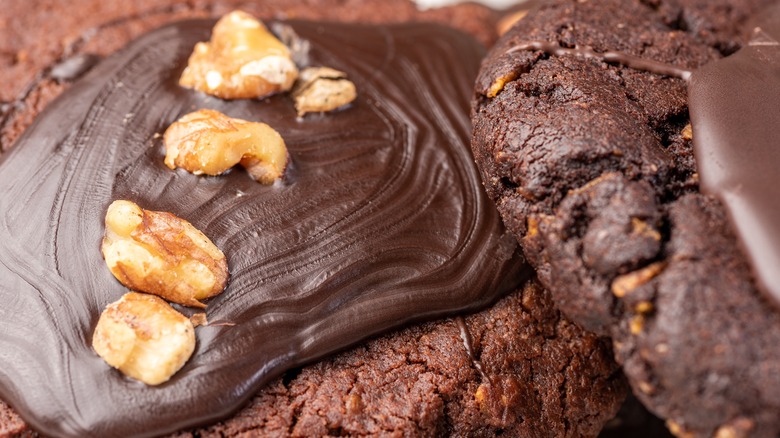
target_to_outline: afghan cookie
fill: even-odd
[[[472,146],[487,190],[539,276],[565,314],[584,327],[613,338],[616,353],[638,398],[668,422],[669,429],[678,436],[777,436],[780,431],[777,365],[780,361],[780,315],[775,304],[755,280],[750,261],[721,200],[700,190],[700,171],[693,150],[697,126],[691,132],[686,81],[595,59],[518,49],[534,41],[549,42],[560,48],[617,52],[694,71],[734,53],[750,39],[760,10],[777,2],[766,1],[605,1],[597,2],[552,1],[530,13],[491,49],[478,78],[472,116],[474,131]]]
[[[206,39],[213,21],[190,21],[171,25],[145,35],[102,62],[80,52],[51,67],[34,89],[60,91],[49,80],[61,80],[69,90],[45,109],[2,161],[5,186],[15,193],[34,191],[23,206],[4,199],[5,232],[25,230],[26,248],[14,243],[4,248],[0,293],[13,293],[16,318],[27,321],[48,314],[37,332],[40,372],[52,376],[42,398],[14,372],[33,365],[6,353],[0,392],[35,428],[52,434],[157,433],[214,422],[227,416],[280,373],[350,345],[371,334],[407,322],[487,305],[533,275],[515,254],[514,237],[504,233],[497,215],[478,185],[478,175],[468,154],[468,99],[482,50],[474,40],[449,28],[427,24],[379,27],[293,22],[288,25],[312,43],[311,60],[345,70],[361,91],[355,104],[339,113],[298,121],[285,95],[262,101],[221,101],[175,86],[193,43]],[[148,206],[184,215],[226,250],[233,275],[227,291],[209,303],[210,326],[199,328],[198,351],[184,370],[165,386],[149,390],[119,377],[89,351],[89,334],[101,307],[123,292],[96,256],[105,194],[136,199]],[[447,405],[447,412],[468,412],[467,416],[440,416],[433,430],[486,430],[500,435],[510,418],[522,418],[528,427],[565,433],[593,435],[615,411],[623,393],[622,379],[608,359],[610,348],[561,319],[572,339],[549,351],[551,364],[566,356],[572,365],[556,367],[548,376],[543,364],[518,371],[506,361],[485,365],[487,384]],[[237,171],[218,178],[200,178],[163,167],[159,133],[182,112],[202,105],[246,118],[262,117],[282,132],[292,156],[292,165],[283,182],[264,188]],[[360,398],[360,411],[396,412],[380,428],[425,435],[415,421],[395,423],[395,418],[417,418],[400,411],[404,405],[380,392]],[[504,374],[540,380],[548,394],[559,394],[566,404],[544,407],[547,398],[521,402],[501,401],[518,388],[489,376]],[[454,384],[443,377],[473,372],[458,362],[437,378],[439,395]],[[318,394],[306,393],[298,401],[316,407],[321,423],[331,418]],[[28,434],[16,415],[4,409],[4,429]],[[43,174],[19,162],[40,155],[51,157]],[[508,301],[514,314],[534,313],[533,299]],[[337,375],[329,374],[316,380],[318,386],[344,389]],[[353,361],[380,364],[365,348],[349,353]],[[276,388],[273,383],[248,403],[256,410]],[[545,343],[525,344],[521,332],[518,345],[537,358]],[[9,322],[10,339],[21,340],[25,324]],[[483,417],[466,409],[469,399],[481,399]],[[282,383],[304,378],[308,387],[313,379],[305,367],[298,378],[288,374]],[[244,411],[225,424],[264,417]],[[569,387],[587,387],[586,396],[569,398]],[[37,182],[25,187],[16,184],[23,173]],[[435,397],[426,403],[440,412],[444,402]],[[496,347],[475,338],[476,348],[486,351]],[[85,282],[77,293],[61,295],[75,283]],[[35,205],[54,214],[27,215]],[[431,354],[430,363],[447,362],[444,354]],[[398,81],[418,91],[399,94]],[[31,216],[46,223],[39,235]],[[565,351],[577,338],[584,348]],[[265,418],[255,426],[275,430]],[[258,298],[272,303],[258,312]],[[292,243],[305,251],[284,253]],[[147,407],[171,415],[151,416]],[[496,320],[495,324],[511,326],[515,320]],[[32,287],[43,294],[17,293]],[[426,48],[433,44],[440,49],[433,56]],[[408,385],[417,378],[407,369]],[[389,202],[398,208],[378,210]],[[78,397],[90,392],[88,404]],[[352,426],[333,427],[331,434]]]

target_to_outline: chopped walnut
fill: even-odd
[[[240,11],[234,11],[221,18],[214,27],[210,41],[197,43],[179,82],[181,86],[192,88],[225,99],[260,98],[290,89],[298,76],[298,70],[291,57],[290,50],[280,41],[259,21],[247,13]]]
[[[693,139],[693,135],[692,126],[690,123],[685,126],[681,132],[682,138],[685,140],[689,141]]]
[[[183,305],[198,307],[205,307],[201,300],[217,295],[225,288],[228,276],[228,268],[225,256],[207,237],[188,222],[170,213],[144,210],[131,201],[114,201],[109,207],[106,216],[106,228],[101,250],[111,272],[124,285],[133,290],[150,293]]]
[[[499,20],[496,26],[496,30],[499,35],[503,35],[517,23],[526,17],[530,9],[519,9],[506,15]]]
[[[299,117],[311,112],[328,112],[348,105],[357,97],[356,86],[346,78],[346,73],[327,67],[310,67],[301,71],[300,77],[292,92],[297,112]]]
[[[193,353],[195,345],[194,327],[188,318],[178,312],[162,299],[152,295],[131,292],[126,294],[119,300],[109,305],[101,315],[94,332],[92,345],[97,354],[113,367],[119,369],[123,374],[150,385],[157,385],[166,381],[182,367]]]
[[[503,76],[500,76],[494,80],[487,92],[487,97],[492,98],[496,97],[504,88],[506,84],[518,78],[518,74],[515,72],[511,72]]]
[[[190,321],[194,327],[204,326],[208,325],[208,321],[206,313],[195,313],[190,317]]]
[[[165,164],[172,169],[179,167],[195,174],[219,175],[237,164],[242,164],[256,181],[265,184],[271,184],[283,175],[288,159],[286,146],[278,132],[265,124],[229,117],[217,111],[203,109],[183,116],[169,127],[164,134],[164,142],[166,149]]]

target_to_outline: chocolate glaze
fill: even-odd
[[[777,192],[780,185],[780,142],[777,131],[780,121],[780,5],[773,7],[766,13],[749,44],[732,56],[710,63],[694,72],[689,84],[689,109],[692,123],[694,149],[700,176],[701,189],[720,198],[728,211],[743,247],[750,259],[758,285],[776,302],[780,304],[780,197]]]
[[[117,54],[101,62],[44,111],[0,163],[0,313],[0,394],[35,428],[48,435],[141,436],[159,434],[220,419],[234,412],[255,390],[286,369],[306,363],[379,332],[413,321],[486,305],[531,274],[483,190],[469,151],[469,97],[483,50],[471,37],[440,26],[413,24],[393,27],[292,23],[299,35],[312,41],[311,61],[347,72],[360,92],[355,104],[341,112],[297,120],[292,101],[284,94],[262,101],[224,101],[178,87],[177,80],[195,43],[208,38],[213,21],[194,21],[168,26],[141,37]],[[107,366],[90,348],[91,334],[102,308],[126,292],[106,268],[99,251],[106,208],[114,199],[131,199],[145,208],[172,212],[192,222],[226,252],[232,277],[226,291],[208,302],[208,320],[225,323],[198,328],[196,354],[170,382],[154,388],[129,380]],[[292,162],[283,181],[271,186],[259,185],[239,169],[219,177],[201,177],[165,168],[160,134],[179,116],[198,108],[212,108],[242,119],[263,121],[278,129],[287,142]]]

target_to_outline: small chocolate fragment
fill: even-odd
[[[589,48],[583,47],[579,48],[564,48],[557,44],[543,41],[533,41],[513,47],[506,53],[510,53],[518,51],[535,50],[542,51],[550,55],[563,56],[573,56],[588,59],[596,59],[607,63],[623,65],[627,67],[666,76],[677,77],[683,79],[688,79],[691,74],[690,70],[645,58],[631,55],[627,53],[616,51],[607,51],[599,53]]]
[[[76,80],[85,74],[99,62],[101,57],[97,55],[88,53],[82,53],[63,60],[51,68],[49,75],[51,78],[61,82]]]

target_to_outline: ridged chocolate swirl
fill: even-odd
[[[34,428],[51,435],[150,436],[227,417],[264,384],[287,369],[314,360],[374,334],[411,321],[484,306],[519,283],[528,271],[516,254],[516,241],[504,232],[493,206],[484,194],[469,151],[469,97],[483,50],[471,37],[433,24],[390,27],[294,23],[297,33],[312,42],[311,62],[346,71],[359,90],[358,100],[345,111],[297,120],[291,99],[283,94],[264,101],[223,101],[177,86],[177,80],[195,43],[208,38],[213,21],[195,21],[169,26],[146,35],[98,65],[41,114],[0,165],[0,389],[0,398],[8,401]],[[102,309],[127,291],[108,272],[99,250],[106,207],[115,199],[131,199],[147,209],[169,211],[191,221],[227,254],[231,275],[227,291],[208,302],[208,320],[215,324],[197,329],[197,348],[191,360],[169,383],[152,388],[128,379],[109,367],[91,349],[91,333]],[[283,181],[273,186],[260,186],[240,168],[220,177],[201,177],[165,168],[160,134],[179,116],[198,108],[214,108],[234,117],[263,121],[281,131],[293,161]]]

